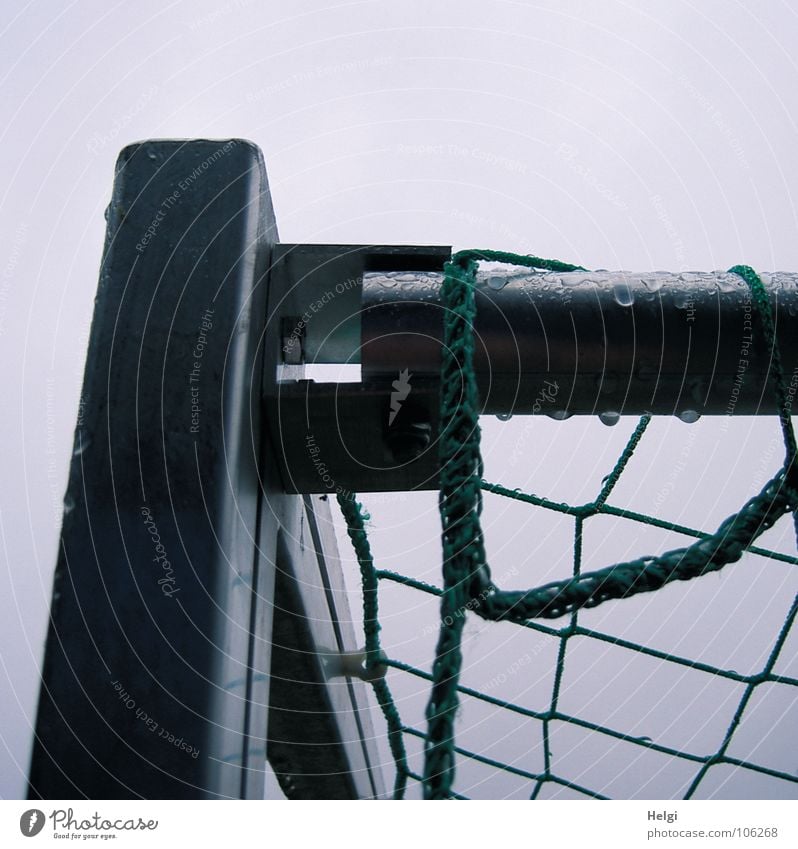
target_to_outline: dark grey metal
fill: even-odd
[[[483,412],[502,415],[540,413],[562,418],[570,415],[603,414],[609,422],[616,415],[664,414],[693,419],[700,415],[749,415],[774,411],[774,391],[769,352],[757,323],[749,289],[740,276],[723,272],[683,273],[578,272],[563,274],[532,274],[507,267],[478,273],[475,365]],[[404,368],[417,377],[435,375],[439,372],[443,317],[440,300],[441,274],[367,274],[363,281],[362,370],[364,380],[386,380]],[[798,335],[785,329],[795,327],[798,313],[798,274],[777,273],[762,276],[774,304],[779,345],[787,375],[798,374]]]
[[[323,798],[331,786],[322,761],[333,748],[332,764],[356,770],[357,776],[339,783],[351,797],[383,794],[362,682],[327,682],[318,659],[332,648],[357,649],[344,593],[327,588],[340,578],[326,504],[285,494],[263,413],[262,387],[274,382],[274,371],[263,374],[269,262],[277,234],[260,151],[248,142],[235,141],[147,142],[125,148],[118,162],[65,507],[29,784],[31,798],[263,798],[271,667],[276,663],[283,686],[277,706],[301,728],[307,695],[291,680],[310,682],[316,714],[335,707],[308,747],[284,746],[275,722],[278,769],[302,777],[303,793]],[[306,609],[313,618],[292,617],[296,640],[313,658],[304,668],[285,663],[281,645],[271,657],[274,610],[279,620]]]
[[[365,274],[383,271],[411,273],[440,271],[451,254],[450,248],[413,246],[296,244],[283,243],[275,246],[271,274],[271,290],[275,295],[270,304],[270,321],[281,328],[282,361],[288,364],[309,363],[360,363],[362,281]]]
[[[297,378],[274,381],[282,366],[289,365],[293,373],[302,372],[298,363],[360,363],[361,296],[363,275],[388,271],[415,279],[417,275],[440,273],[452,250],[444,246],[280,245],[275,248],[270,284],[269,320],[267,324],[264,393],[268,422],[285,489],[290,492],[337,494],[344,491],[405,490],[437,487],[437,412],[438,382],[436,376],[414,380],[411,396],[392,420],[390,408],[393,376],[385,375],[376,380],[345,384],[323,383]],[[409,429],[414,442],[419,421],[430,429],[430,443],[418,458],[410,459],[402,450],[402,429]]]
[[[514,267],[485,267],[478,272],[475,365],[483,412],[500,415],[545,414],[560,420],[574,414],[599,416],[610,425],[622,415],[674,414],[689,422],[703,415],[773,414],[776,402],[770,359],[747,286],[739,276],[725,272],[679,273],[578,272],[565,274],[531,273]],[[360,351],[345,347],[354,344],[351,327],[340,338],[339,360],[361,362],[361,383],[344,385],[291,379],[278,384],[272,429],[279,446],[284,484],[289,491],[314,492],[433,489],[438,486],[438,376],[444,319],[440,296],[443,274],[433,269],[414,269],[406,263],[403,268],[362,272],[361,303],[346,319],[338,315],[336,325],[360,323]],[[777,335],[792,398],[798,385],[798,335],[792,332],[798,316],[798,274],[762,274],[773,303]],[[330,272],[316,282],[314,291],[333,291],[344,275]],[[421,249],[443,260],[448,249]],[[293,247],[300,255],[308,246]]]
[[[438,488],[438,430],[439,384],[437,379],[421,377],[413,378],[411,395],[402,405],[396,418],[390,421],[392,381],[388,379],[346,384],[318,383],[308,379],[278,384],[279,397],[269,403],[272,421],[271,426],[284,486],[290,492],[338,494],[348,492],[403,491]],[[429,427],[430,441],[416,456],[397,450],[395,433],[408,429],[415,432],[419,425]]]
[[[304,510],[279,528],[276,553],[277,579],[272,647],[268,758],[284,790],[291,798],[328,799],[382,798],[385,792],[364,685],[358,681],[339,676],[330,659],[341,656],[357,644],[350,619],[341,614],[348,609],[347,594],[337,553],[329,503],[321,500],[324,496],[303,496]]]
[[[257,557],[260,443],[259,370],[258,339],[248,329],[265,311],[265,288],[259,284],[276,231],[259,150],[244,141],[147,142],[126,148],[119,156],[84,382],[82,405],[65,505],[30,780],[31,797],[239,797],[248,784],[247,772],[263,754],[263,732],[251,734],[247,702],[266,700],[266,669],[251,667],[253,591],[269,591],[273,578]]]

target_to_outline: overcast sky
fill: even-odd
[[[0,239],[0,342],[5,408],[0,423],[4,485],[0,491],[0,795],[11,799],[23,793],[64,492],[115,159],[122,145],[145,138],[246,137],[264,151],[282,241],[293,242],[408,243],[500,248],[559,258],[595,268],[710,270],[744,262],[763,270],[798,269],[796,226],[798,67],[794,58],[798,19],[789,2],[578,2],[302,2],[96,2],[27,4],[9,0],[3,4],[0,49],[3,170]],[[795,567],[748,558],[727,573],[587,613],[583,624],[738,671],[757,670],[798,587]],[[657,420],[612,502],[711,530],[776,471],[780,458],[775,420],[702,421],[694,425]],[[740,688],[627,656],[615,648],[586,641],[573,648],[562,709],[661,742],[708,752],[723,733]],[[592,499],[635,423],[486,421],[487,477],[556,499]],[[494,575],[509,587],[527,586],[569,574],[572,527],[568,521],[488,497],[484,525]],[[556,740],[563,773],[611,796],[679,796],[694,769],[564,728]],[[494,690],[532,706],[547,704],[555,647],[509,626],[473,622],[466,628],[466,684]],[[436,496],[372,498],[374,545],[382,565],[440,583]],[[741,733],[737,755],[795,774],[794,731],[798,718],[793,690],[772,686]],[[458,724],[461,742],[532,771],[540,768],[539,731],[467,703]],[[436,611],[428,601],[400,588],[386,587],[384,643],[391,655],[429,669]],[[683,544],[685,539],[599,517],[590,523],[585,543],[586,569]],[[796,796],[795,785],[781,786],[758,775],[717,768],[703,793],[725,797]],[[459,792],[481,797],[528,796],[530,783],[463,766]],[[416,679],[390,676],[406,721],[418,724],[426,693]],[[794,554],[788,526],[769,532],[768,543]],[[795,638],[786,647],[779,670],[798,676]],[[524,462],[507,462],[521,445]]]

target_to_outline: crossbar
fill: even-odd
[[[484,264],[476,276],[475,370],[482,413],[500,416],[541,414],[562,420],[574,415],[594,415],[610,426],[626,415],[671,415],[690,423],[702,416],[772,414],[775,383],[770,351],[759,331],[749,289],[738,275],[727,272],[573,272],[554,274]],[[336,362],[361,364],[359,383],[318,383],[295,371],[277,383],[272,426],[280,435],[286,488],[304,492],[434,489],[438,487],[438,433],[439,376],[444,317],[441,299],[444,271],[429,267],[413,270],[410,249],[399,248],[384,261],[397,263],[396,270],[363,268],[361,276],[345,279],[326,271],[305,295],[317,306],[283,338],[283,364],[312,364],[320,343],[305,344],[308,339],[335,338]],[[771,301],[790,400],[798,387],[798,274],[777,272],[761,275]],[[341,291],[350,311],[343,317],[339,302],[332,322],[324,313]],[[315,251],[352,254],[366,246],[312,246]],[[443,249],[415,248],[419,256],[440,258]],[[293,249],[300,256],[311,247],[296,245]]]

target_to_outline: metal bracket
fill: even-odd
[[[276,245],[270,273],[268,315],[265,339],[264,401],[272,440],[278,448],[283,484],[287,492],[328,493],[382,489],[408,490],[437,487],[437,453],[431,438],[437,430],[437,376],[414,377],[409,391],[397,411],[392,410],[392,385],[399,373],[366,378],[357,383],[328,383],[305,379],[277,378],[299,364],[362,363],[363,280],[371,274],[391,273],[411,282],[421,275],[440,274],[452,251],[446,246],[293,245]]]

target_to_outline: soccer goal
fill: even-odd
[[[451,252],[446,246],[320,245],[279,243],[261,151],[246,141],[147,141],[124,149],[117,167],[65,505],[29,784],[31,798],[263,798],[266,761],[290,798],[496,798],[798,796],[798,775],[788,755],[798,682],[791,628],[798,611],[795,542],[783,532],[798,504],[791,408],[798,384],[798,275],[760,274],[745,266],[705,273],[590,271],[566,262],[489,250]],[[760,480],[742,463],[746,497],[727,506],[722,492],[691,522],[670,510],[693,470],[712,460],[728,422],[767,422],[772,428]],[[436,522],[443,555],[394,558],[401,539],[368,526],[369,493],[414,493],[413,535]],[[673,423],[697,435],[669,455],[665,432]],[[572,430],[573,418],[587,415],[612,439]],[[339,550],[335,528],[352,542],[352,554]],[[623,487],[636,463],[635,487]]]

